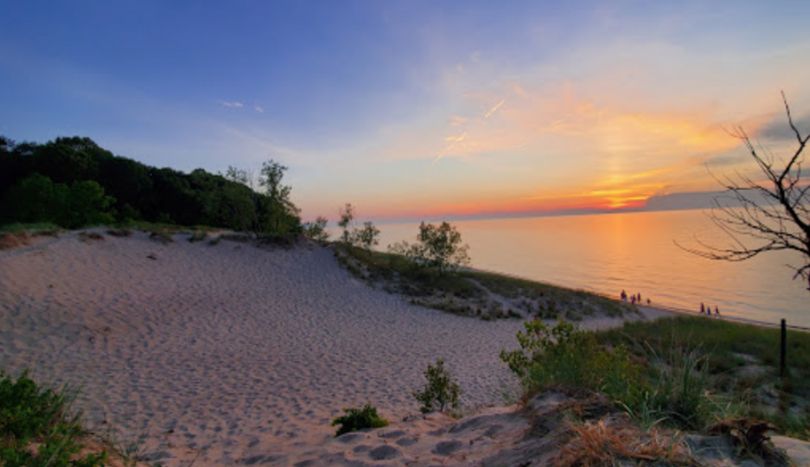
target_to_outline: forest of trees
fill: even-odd
[[[283,185],[282,180],[286,167],[272,161],[264,163],[259,181],[263,192],[257,192],[248,186],[247,180],[210,173],[198,168],[188,174],[168,168],[152,167],[124,157],[116,156],[87,137],[64,137],[42,144],[28,142],[18,144],[0,135],[0,225],[14,223],[49,222],[68,228],[116,222],[143,221],[188,225],[202,225],[254,232],[265,235],[288,236],[300,233],[301,224],[298,210],[290,200],[290,187]]]

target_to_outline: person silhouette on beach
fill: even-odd
[[[705,314],[705,307],[704,303],[701,302],[700,307],[700,314]]]
[[[718,317],[720,316],[720,314],[718,306],[715,306],[715,316]]]
[[[622,290],[620,296],[621,300],[626,302],[627,300],[627,295],[625,290]]]
[[[648,307],[650,304],[651,306],[651,302],[650,298],[648,298],[646,299]]]

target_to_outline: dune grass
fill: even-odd
[[[713,402],[724,404],[727,409],[734,405],[737,414],[768,420],[785,433],[810,440],[810,333],[788,330],[787,361],[787,377],[779,378],[779,330],[700,317],[677,317],[648,322],[627,323],[621,328],[597,333],[597,340],[605,346],[626,348],[641,361],[661,360],[661,356],[672,354],[673,349],[687,349],[702,355],[705,374],[705,390],[717,396]]]
[[[588,332],[562,321],[553,327],[540,321],[528,321],[517,337],[519,349],[502,351],[501,358],[520,379],[527,397],[540,391],[556,387],[592,391],[604,394],[646,429],[662,425],[690,431],[704,431],[724,421],[744,419],[762,419],[771,423],[782,433],[810,440],[810,333],[792,332],[788,335],[788,376],[783,379],[778,376],[779,330],[695,317],[679,317],[654,321],[626,323],[623,328],[598,332]]]
[[[77,466],[88,467],[105,465],[108,456],[105,451],[87,453],[83,452],[82,436],[86,435],[78,421],[78,417],[70,412],[70,392],[63,390],[57,391],[40,387],[24,373],[16,378],[0,374],[0,465],[9,466]]]

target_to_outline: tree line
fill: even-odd
[[[298,208],[290,200],[290,187],[283,184],[283,177],[287,168],[271,160],[264,163],[259,176],[260,191],[253,190],[244,172],[232,168],[224,175],[211,173],[201,169],[186,173],[168,168],[156,168],[112,153],[86,137],[64,137],[42,144],[26,142],[18,144],[0,135],[0,225],[19,222],[50,222],[69,228],[112,222],[143,221],[184,225],[204,225],[277,236],[297,235],[302,229]]]

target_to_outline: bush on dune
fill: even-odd
[[[427,381],[425,387],[420,391],[414,392],[414,396],[421,404],[420,410],[424,413],[436,411],[443,412],[448,408],[458,409],[459,405],[460,387],[453,379],[449,371],[445,368],[443,359],[438,359],[434,365],[429,365],[424,374]]]
[[[600,344],[595,333],[579,330],[572,324],[561,321],[551,328],[540,320],[524,323],[525,330],[516,334],[520,349],[501,352],[501,358],[520,379],[527,396],[552,387],[564,387],[602,392],[642,424],[648,426],[663,423],[685,429],[702,429],[735,408],[733,403],[721,404],[721,398],[710,395],[704,355],[697,349],[674,347],[662,355],[651,353],[643,360],[635,357],[621,344],[610,346]]]
[[[388,421],[379,416],[375,407],[370,404],[367,404],[360,408],[352,408],[344,409],[345,415],[335,418],[332,422],[332,426],[340,425],[335,436],[339,436],[343,434],[369,428],[380,428],[388,425]]]
[[[405,256],[413,263],[423,267],[434,269],[442,273],[456,270],[463,266],[469,264],[468,246],[462,243],[461,234],[453,225],[443,221],[439,226],[422,222],[419,227],[419,232],[417,236],[417,242],[413,244],[402,242],[389,246],[389,252]]]

